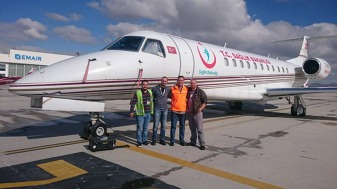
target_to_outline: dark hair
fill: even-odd
[[[149,83],[148,80],[142,80],[141,83],[142,84],[145,82]]]
[[[185,79],[184,76],[180,75],[179,74],[178,79],[181,78]]]

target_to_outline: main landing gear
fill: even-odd
[[[103,117],[102,113],[96,112],[90,112],[90,119],[84,127],[82,138],[88,139],[91,134],[92,137],[96,137],[105,136],[107,133],[107,125],[102,119]]]
[[[292,104],[291,108],[291,115],[293,116],[297,116],[298,114],[301,118],[302,117],[306,116],[306,106],[302,97],[303,96],[294,96],[294,102],[292,103],[290,97],[288,97],[286,98],[290,105],[291,104]]]

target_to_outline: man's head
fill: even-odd
[[[168,78],[165,76],[164,75],[161,79],[161,86],[164,87],[165,87],[168,81]]]
[[[141,82],[141,86],[143,90],[147,90],[148,88],[148,80],[144,80]]]
[[[182,87],[184,83],[184,76],[178,76],[177,81],[177,85],[180,87]]]
[[[196,79],[192,79],[190,82],[190,86],[192,90],[198,89],[197,88],[197,83]]]

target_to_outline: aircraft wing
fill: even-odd
[[[267,89],[266,93],[265,95],[269,97],[286,96],[293,96],[305,94],[318,93],[330,93],[337,92],[337,87],[300,87],[298,88],[281,88]]]

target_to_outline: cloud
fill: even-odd
[[[29,18],[21,18],[15,22],[17,23],[17,24],[23,27],[23,31],[22,29],[23,34],[29,37],[36,38],[34,39],[46,40],[48,39],[47,35],[41,33],[47,31],[47,27],[44,25],[36,21],[34,21]]]
[[[33,39],[40,40],[48,40],[48,36],[44,33],[47,31],[47,27],[44,25],[40,23],[29,18],[21,18],[16,21],[17,22],[11,23],[6,23],[4,22],[0,23],[0,39],[2,39],[6,41],[11,40],[18,41],[22,41],[35,40]]]
[[[123,21],[132,20],[141,20],[146,19],[150,21],[158,21],[161,23],[166,23],[171,21],[174,19],[178,19],[178,12],[175,6],[175,1],[168,1],[146,0],[141,1],[127,0],[120,1],[118,0],[103,0],[99,3],[94,1],[88,4],[87,5],[97,10],[99,10],[113,20],[125,20]]]
[[[106,28],[109,35],[117,37],[130,32],[145,29],[168,33],[200,41],[221,45],[228,43],[228,47],[251,52],[263,55],[271,54],[272,57],[278,57],[281,59],[289,59],[297,56],[301,47],[301,43],[293,43],[273,44],[269,43],[272,41],[293,38],[298,38],[305,35],[312,36],[316,36],[337,34],[336,24],[320,23],[302,27],[296,26],[284,21],[271,22],[265,25],[258,19],[253,19],[248,13],[245,1],[241,0],[232,1],[214,0],[207,1],[197,0],[172,0],[168,1],[148,0],[137,1],[127,0],[122,1],[116,0],[103,0],[99,2],[93,1],[90,5],[112,20],[117,21],[117,24],[109,24]],[[324,41],[311,44],[310,51],[313,56],[322,56],[329,61],[336,61],[336,55],[331,52],[336,51],[336,43]],[[327,47],[322,48],[323,44]]]
[[[91,35],[90,31],[82,28],[79,28],[73,25],[69,25],[71,26],[58,27],[54,28],[53,32],[60,36],[60,37],[73,41],[81,43],[90,44],[94,44],[96,43],[96,39],[93,37]]]
[[[87,3],[87,7],[88,6],[97,10],[98,10],[102,9],[100,7],[100,3],[95,1],[91,1],[93,2]]]
[[[68,17],[61,15],[57,13],[49,13],[45,14],[50,18],[57,21],[69,22],[70,21],[77,21],[81,19],[82,17],[82,15],[74,13],[70,13]]]

